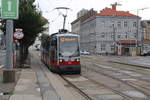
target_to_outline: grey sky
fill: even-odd
[[[143,20],[144,19],[150,19],[150,0],[54,0],[37,0],[35,1],[39,3],[40,10],[41,9],[43,12],[44,17],[48,18],[50,22],[50,31],[51,33],[59,31],[57,30],[61,28],[62,28],[63,18],[62,16],[56,17],[60,14],[59,13],[57,10],[53,10],[54,8],[59,7],[68,7],[72,9],[72,11],[68,11],[68,15],[66,24],[66,28],[70,30],[70,23],[77,18],[76,17],[77,12],[83,8],[86,9],[88,9],[95,8],[93,9],[99,12],[99,11],[106,7],[111,7],[110,5],[115,2],[117,2],[121,4],[121,6],[118,6],[117,9],[118,10],[128,11],[134,14],[137,14],[137,9],[146,8],[144,7],[149,7],[149,9],[141,10],[139,12],[139,16],[141,16]]]

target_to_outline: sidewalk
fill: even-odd
[[[33,69],[22,69],[21,73],[20,78],[18,81],[13,93],[13,94],[10,98],[9,100],[42,100],[41,94],[40,93],[40,89],[37,83],[36,73],[31,70]]]
[[[31,68],[25,68],[21,70],[21,74],[19,79],[9,100],[60,100],[60,99],[55,90],[51,85],[52,84],[48,82],[50,81],[46,78],[44,71],[45,72],[41,67],[45,67],[41,62],[38,56],[37,57],[37,58],[32,55],[31,58]]]

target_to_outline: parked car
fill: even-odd
[[[150,56],[150,51],[146,51],[142,53],[141,52],[141,56]]]
[[[89,55],[90,53],[89,52],[84,50],[85,51],[80,51],[80,54],[83,55]]]

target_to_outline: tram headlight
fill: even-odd
[[[61,59],[59,59],[59,62],[63,62],[63,60]]]
[[[80,61],[80,58],[77,58],[76,61]]]

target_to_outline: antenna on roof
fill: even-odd
[[[111,5],[113,10],[116,10],[116,6],[120,6],[122,5],[117,2],[116,2],[112,4]]]
[[[110,4],[112,5],[121,6],[121,4],[117,2],[112,3],[114,4]]]

